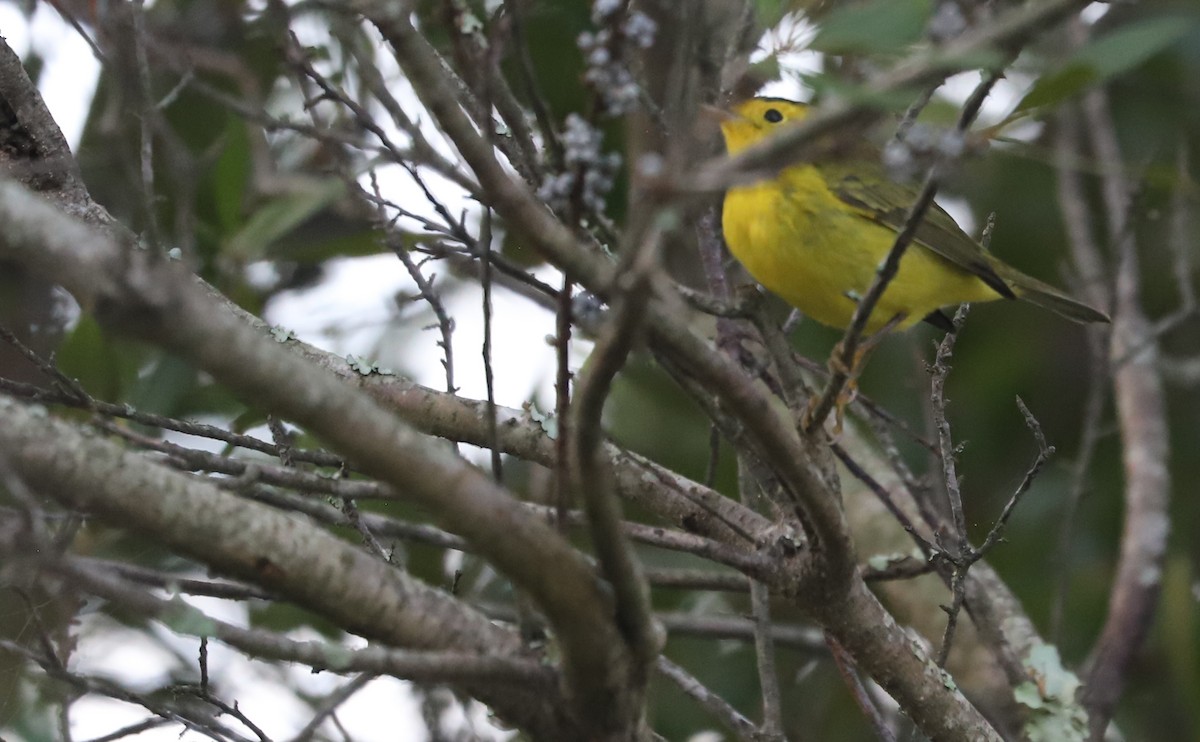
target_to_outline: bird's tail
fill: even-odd
[[[1073,321],[1082,323],[1099,322],[1111,322],[1110,318],[1107,314],[1068,296],[1056,288],[1014,270],[1011,275],[1003,275],[1018,297]]]

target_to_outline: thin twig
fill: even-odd
[[[832,635],[826,633],[826,639],[832,657],[837,668],[856,703],[870,723],[878,739],[884,742],[894,742],[895,736],[887,722],[863,685],[855,669],[853,659]]]
[[[217,697],[206,692],[196,693],[202,700],[218,709],[223,713],[232,717],[252,731],[260,742],[272,742],[263,730],[256,724],[241,710],[236,702],[229,704]]]
[[[979,559],[998,543],[1002,537],[1004,529],[1012,513],[1022,497],[1028,490],[1034,480],[1050,457],[1055,453],[1055,447],[1049,445],[1037,420],[1018,396],[1016,402],[1027,426],[1033,434],[1038,446],[1038,454],[990,530],[982,544],[973,556],[972,561]]]
[[[190,704],[176,703],[170,695],[165,696],[135,693],[110,680],[82,675],[58,666],[50,659],[18,643],[0,638],[0,648],[37,663],[49,676],[68,684],[77,692],[104,696],[144,708],[167,722],[180,724],[187,729],[219,742],[241,742],[248,739],[218,722],[212,714],[202,713]]]
[[[950,606],[941,606],[947,615],[947,621],[935,660],[937,666],[944,669],[949,657],[953,642],[956,635],[959,617],[966,598],[965,587],[966,568],[955,565],[952,575],[951,583],[952,595],[952,601]]]
[[[759,732],[763,740],[782,742],[783,735],[782,700],[776,668],[774,644],[771,639],[770,589],[753,578],[750,583],[751,612],[754,625],[756,670],[758,676],[762,713],[762,722]],[[743,504],[750,505],[756,497],[757,484],[751,463],[744,455],[739,457],[739,494]]]
[[[197,437],[210,439],[241,448],[279,457],[284,453],[280,447],[251,436],[230,432],[220,427],[141,412],[127,404],[118,405],[101,401],[84,392],[83,398],[72,392],[58,392],[0,378],[0,390],[16,396],[48,404],[57,404],[73,408],[88,409],[107,417],[126,419],[145,426],[178,432]],[[340,469],[344,467],[344,459],[326,451],[294,448],[288,452],[293,462],[301,461],[319,466]]]
[[[123,739],[134,737],[142,732],[158,728],[173,722],[171,720],[163,718],[150,718],[142,721],[131,724],[104,735],[84,741],[82,742],[116,742]]]
[[[153,94],[146,45],[145,0],[135,0],[132,4],[132,19],[133,41],[137,72],[140,115],[139,128],[140,145],[139,149],[142,196],[141,202],[145,209],[147,233],[151,245],[161,248],[162,244],[157,215],[158,198],[155,192],[152,119],[158,112]]]
[[[498,426],[494,384],[494,370],[492,364],[492,344],[493,340],[492,313],[492,211],[485,207],[481,220],[480,236],[478,242],[481,248],[481,268],[483,339],[481,352],[483,363],[487,400],[489,449],[493,478],[499,484],[503,484],[503,471],[502,460],[498,442]]]
[[[886,488],[852,458],[840,443],[834,442],[831,446],[832,451],[854,477],[864,484],[880,501],[917,545],[926,559],[930,559],[935,550],[934,546],[922,536],[905,512],[895,503]]]
[[[255,586],[223,580],[207,580],[183,577],[177,574],[110,560],[87,557],[75,557],[79,562],[88,569],[111,571],[129,581],[170,591],[216,598],[241,601],[275,599],[276,595]]]
[[[938,440],[943,479],[954,531],[948,554],[944,555],[950,563],[950,586],[953,596],[951,605],[944,608],[948,616],[943,636],[936,658],[937,667],[943,668],[948,658],[957,627],[958,617],[965,600],[965,581],[972,551],[968,535],[956,465],[955,451],[946,414],[945,382],[950,370],[949,362],[958,335],[970,306],[965,304],[958,309],[953,320],[955,330],[947,333],[938,347],[931,371],[932,379],[930,399],[933,418]],[[938,544],[945,548],[947,544]]]
[[[377,677],[375,674],[363,673],[344,684],[331,694],[322,702],[318,710],[305,726],[292,738],[291,742],[306,742],[314,737],[322,723],[336,712],[337,708],[344,704],[347,700]]]
[[[526,97],[529,101],[549,160],[549,165],[552,170],[561,170],[563,161],[563,149],[553,122],[548,103],[538,84],[536,71],[525,34],[524,9],[524,0],[505,0],[504,7],[510,19],[513,41],[516,48],[522,82],[525,88]]]
[[[979,548],[971,546],[966,529],[949,428],[945,413],[944,382],[949,369],[948,360],[956,333],[948,333],[939,348],[933,371],[933,412],[943,456],[943,469],[955,533],[952,548],[933,556],[949,570],[949,585],[953,595],[950,607],[943,607],[948,616],[947,622],[936,660],[938,666],[943,667],[948,659],[961,611],[967,598],[967,578],[970,567],[980,560],[1001,540],[1005,526],[1023,496],[1054,451],[1053,447],[1048,445],[1037,420],[1018,397],[1017,404],[1038,445],[1038,453],[1022,480],[1008,501]],[[955,316],[955,326],[960,327],[967,305],[964,305]]]
[[[458,392],[455,382],[455,369],[452,337],[455,326],[454,320],[447,311],[438,291],[434,287],[434,279],[426,277],[401,240],[393,238],[389,229],[389,235],[386,239],[387,244],[400,261],[417,287],[421,297],[429,306],[436,319],[440,337],[438,344],[443,353],[442,363],[444,371],[446,390],[450,395]],[[378,183],[373,171],[371,175],[372,187],[378,193]],[[383,221],[385,216],[381,211],[378,218]]]
[[[319,493],[345,498],[396,499],[395,491],[373,480],[332,478],[322,473],[287,467],[278,467],[245,459],[215,454],[139,433],[134,429],[118,425],[100,418],[93,424],[97,427],[145,449],[164,453],[169,457],[165,463],[182,470],[215,472],[237,478],[230,480],[219,480],[215,483],[225,488],[237,490],[256,482],[292,488],[304,492]]]
[[[964,557],[970,549],[955,459],[955,450],[946,413],[945,382],[950,369],[949,363],[958,334],[957,330],[964,321],[970,306],[964,304],[956,313],[954,320],[956,331],[947,333],[937,348],[934,364],[931,368],[932,382],[931,400],[942,468],[942,473],[950,512],[955,530],[954,536],[955,540],[956,557]]]
[[[200,673],[200,691],[202,695],[209,696],[209,680],[208,657],[208,636],[201,636],[198,651],[198,665]]]
[[[784,740],[783,727],[783,706],[775,659],[775,648],[770,633],[771,622],[770,609],[770,589],[760,581],[751,580],[751,602],[755,633],[755,652],[759,681],[763,719],[759,734],[762,740]]]
[[[404,111],[388,87],[381,74],[376,60],[366,58],[361,46],[346,37],[337,24],[331,28],[342,42],[342,47],[354,55],[358,73],[370,94],[379,102],[391,118],[393,123],[409,137],[412,143],[408,150],[396,150],[384,142],[381,146],[385,157],[398,164],[402,162],[428,167],[462,188],[473,198],[480,199],[479,186],[460,170],[455,163],[444,157],[426,138],[419,127]],[[255,120],[269,127],[273,125],[285,125],[289,123],[271,119],[265,111],[254,116]],[[249,111],[241,110],[239,114],[249,118]],[[312,136],[318,132],[305,132],[306,136]]]
[[[756,628],[753,619],[737,616],[703,615],[675,612],[661,612],[654,615],[671,636],[685,636],[715,639],[733,639],[749,642],[754,640]],[[822,632],[812,626],[774,623],[770,627],[770,637],[777,647],[794,649],[812,653],[824,654],[825,646]]]
[[[108,573],[97,571],[76,559],[55,561],[48,566],[69,578],[83,589],[155,619],[170,620],[171,628],[177,632],[213,637],[251,656],[302,663],[318,669],[329,669],[341,672],[356,671],[429,681],[501,680],[539,685],[552,681],[553,669],[530,660],[503,656],[444,651],[419,651],[397,650],[373,646],[355,650],[331,643],[293,640],[266,630],[241,628],[204,614],[192,606],[176,601],[165,601]]]
[[[881,582],[899,580],[907,580],[936,572],[938,566],[932,561],[921,561],[910,556],[906,556],[900,559],[893,559],[888,562],[887,566],[880,568],[867,565],[862,568],[864,582]]]
[[[21,341],[19,337],[5,326],[0,325],[0,339],[12,346],[18,353],[35,366],[39,371],[50,379],[63,397],[80,406],[91,407],[92,398],[78,381],[63,374],[53,362],[45,358]]]
[[[1103,349],[1099,342],[1099,331],[1094,332],[1089,329],[1088,335],[1089,359],[1088,389],[1082,417],[1079,449],[1071,466],[1071,478],[1063,506],[1057,548],[1056,568],[1058,573],[1054,601],[1052,605],[1049,636],[1057,644],[1062,638],[1067,598],[1073,572],[1071,545],[1076,513],[1090,484],[1088,478],[1096,448],[1101,436],[1101,418],[1105,409],[1108,376]]]
[[[706,487],[713,487],[716,480],[720,456],[720,432],[717,426],[711,425],[709,433],[709,443],[705,474],[703,481]]]
[[[1172,253],[1173,273],[1179,298],[1179,307],[1175,313],[1187,316],[1197,311],[1198,305],[1192,277],[1192,244],[1189,228],[1189,217],[1194,213],[1195,189],[1189,170],[1190,154],[1187,140],[1181,137],[1176,156],[1176,178],[1171,204],[1168,245]],[[1188,188],[1188,183],[1194,187]]]
[[[656,659],[655,668],[659,673],[673,682],[688,696],[695,700],[708,711],[739,739],[745,742],[756,742],[759,738],[755,725],[718,694],[706,687],[696,678],[681,667],[665,657],[660,656]]]
[[[697,590],[708,590],[739,593],[747,593],[749,589],[749,581],[744,575],[739,573],[704,569],[648,568],[644,571],[647,581],[655,588],[679,589],[692,591]]]
[[[382,545],[363,519],[354,500],[347,498],[342,500],[341,509],[351,526],[358,532],[369,551],[384,562],[391,563],[391,555]]]
[[[898,123],[892,138],[896,142],[904,141],[908,132],[916,122],[921,112],[928,104],[939,86],[932,85],[926,87],[908,107]]]
[[[569,367],[569,349],[572,326],[572,307],[574,284],[569,274],[564,272],[558,298],[555,341],[556,372],[555,391],[555,418],[557,425],[555,475],[555,502],[557,509],[556,523],[562,528],[566,511],[572,506],[568,449],[571,435],[569,414],[570,410],[572,374]]]

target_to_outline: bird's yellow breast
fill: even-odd
[[[807,315],[824,324],[843,329],[849,324],[859,298],[865,295],[894,242],[897,232],[876,222],[843,201],[830,191],[816,166],[800,165],[786,169],[775,179],[727,191],[723,211],[723,230],[730,250],[756,280]],[[866,328],[869,333],[880,328],[897,315],[904,316],[897,328],[905,329],[944,305],[998,298],[996,292],[975,276],[915,243],[906,251],[899,270],[873,312]]]

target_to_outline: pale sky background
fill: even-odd
[[[333,261],[326,281],[313,288],[284,295],[267,307],[267,319],[294,330],[302,340],[342,354],[353,353],[399,369],[424,385],[444,389],[437,331],[381,334],[396,324],[395,293],[415,290],[404,269],[393,256],[384,256]],[[30,23],[13,4],[0,2],[0,32],[22,57],[32,47],[46,60],[40,83],[46,102],[73,147],[79,142],[99,68],[87,44],[46,3],[39,3]],[[116,678],[138,689],[152,689],[168,679],[195,682],[197,642],[155,626],[152,639],[91,611],[80,622],[81,643],[72,663],[74,670]],[[496,397],[500,404],[517,407],[534,398],[543,410],[553,407],[554,351],[544,338],[554,335],[554,317],[526,300],[499,289],[494,292]],[[224,700],[235,702],[273,738],[287,738],[307,722],[310,712],[276,681],[282,678],[312,694],[327,694],[349,679],[329,673],[315,675],[300,667],[283,668],[248,660],[212,641],[209,648],[209,667],[213,683]],[[417,740],[425,738],[415,702],[402,681],[379,678],[350,699],[337,715],[355,740]],[[457,323],[454,339],[457,382],[464,396],[483,399],[481,297],[477,287],[465,286],[449,292],[443,299]],[[144,709],[90,695],[71,706],[71,730],[76,739],[93,738],[146,718]],[[980,115],[983,122],[999,121],[1010,110],[1031,81],[1014,72],[998,83]],[[425,203],[399,167],[379,174],[386,193],[417,212]],[[243,605],[212,599],[187,598],[214,618],[241,625],[248,623]],[[132,737],[140,742],[175,742],[203,737],[171,725]],[[767,87],[765,94],[804,100],[807,92],[793,74]],[[953,100],[964,100],[979,80],[977,73],[952,77],[943,90]],[[453,187],[434,177],[432,187],[454,212],[473,207]],[[803,52],[781,55],[781,65],[790,72],[817,69],[817,54]],[[977,223],[964,202],[946,198],[941,201],[969,233]],[[392,69],[383,72],[396,81],[393,92],[408,110],[416,110],[413,93]],[[808,33],[788,20],[782,29],[763,38],[763,53],[775,47],[776,39]],[[582,364],[590,345],[578,341],[572,349],[573,365]],[[320,38],[321,28],[297,26],[301,40]],[[429,138],[453,158],[453,152],[427,123]],[[544,267],[538,277],[554,286],[559,282],[556,271]],[[1093,22],[1107,7],[1097,4],[1089,12]],[[480,712],[474,720],[477,731],[487,724]],[[361,639],[348,639],[349,644],[361,647]],[[298,633],[296,639],[320,638]],[[222,719],[236,729],[237,721]]]

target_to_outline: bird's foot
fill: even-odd
[[[833,377],[842,377],[844,381],[838,392],[832,408],[835,418],[833,433],[835,437],[840,436],[844,426],[845,407],[854,401],[858,393],[858,380],[865,368],[867,360],[886,335],[902,322],[906,315],[901,313],[896,315],[886,324],[874,333],[862,339],[849,354],[843,342],[839,341],[830,355],[827,366]],[[801,417],[801,425],[803,430],[811,430],[817,414],[826,395],[823,394],[809,400]]]

